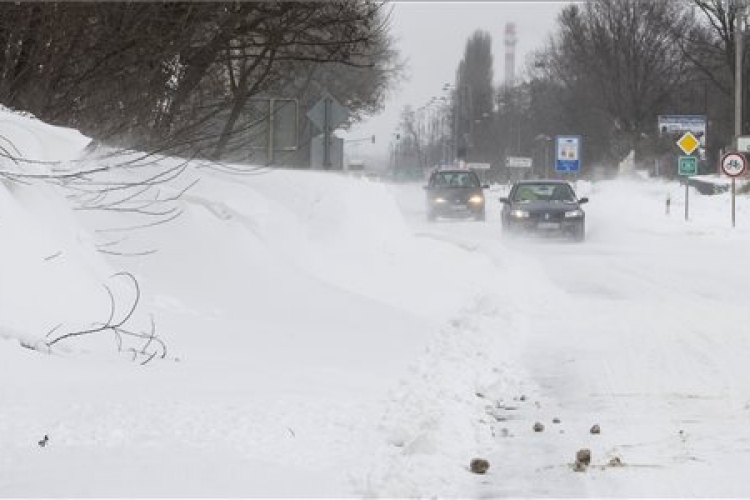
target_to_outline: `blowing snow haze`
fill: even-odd
[[[406,67],[403,78],[387,96],[386,106],[380,113],[353,126],[345,136],[352,139],[376,136],[376,145],[365,142],[353,142],[352,155],[370,157],[379,162],[387,161],[396,141],[395,135],[401,135],[400,124],[401,114],[405,105],[416,109],[429,104],[433,98],[450,97],[451,90],[444,87],[455,84],[458,66],[463,57],[467,41],[475,31],[481,30],[491,34],[494,76],[491,83],[501,85],[510,72],[520,77],[525,74],[529,60],[533,65],[533,52],[541,48],[551,34],[555,19],[565,4],[557,1],[520,1],[436,2],[424,1],[402,2],[391,2],[392,35],[397,41],[397,50]],[[509,66],[506,61],[506,50],[512,47],[513,60]],[[505,35],[509,25],[515,29],[515,36],[511,38]],[[511,39],[516,40],[506,46]]]
[[[749,497],[750,313],[745,296],[750,273],[743,260],[750,251],[750,189],[742,156],[722,157],[748,129],[740,119],[737,131],[733,95],[732,40],[712,28],[746,16],[741,3],[596,0],[574,3],[273,3],[0,3],[0,278],[0,497],[348,497],[448,498],[563,497]],[[378,111],[397,119],[384,161],[365,156]],[[514,79],[504,79],[505,36],[516,44]],[[687,130],[698,136],[693,151],[682,152],[675,143]],[[409,58],[411,79],[397,88],[402,58]]]

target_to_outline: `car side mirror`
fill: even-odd
[[[488,189],[490,188],[489,184],[484,184],[483,186],[482,184],[482,189]]]
[[[430,188],[430,186],[428,185],[426,185],[424,186],[423,187],[424,190],[429,190]]]
[[[509,204],[509,199],[506,197],[501,197],[500,196],[499,201],[504,204]]]
[[[579,204],[584,204],[589,202],[589,199],[586,197],[582,197],[584,198],[580,198],[578,201]]]

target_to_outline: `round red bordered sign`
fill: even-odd
[[[745,171],[747,167],[747,162],[745,156],[739,153],[726,153],[721,160],[721,166],[722,170],[727,176],[734,177],[742,175]]]

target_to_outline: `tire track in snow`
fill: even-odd
[[[482,477],[471,474],[468,470],[469,461],[492,450],[496,439],[501,435],[504,423],[496,419],[503,405],[518,405],[511,401],[526,390],[518,377],[518,371],[498,341],[507,335],[506,312],[495,296],[478,296],[473,303],[440,330],[411,369],[408,377],[392,390],[388,405],[380,424],[383,442],[372,461],[372,468],[361,482],[363,496],[410,497],[437,496],[458,497],[475,496]]]

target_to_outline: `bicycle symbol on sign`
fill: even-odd
[[[746,165],[746,161],[743,155],[736,153],[729,153],[722,158],[721,167],[725,174],[731,177],[735,177],[741,175],[745,171]]]

